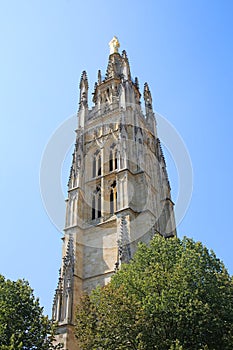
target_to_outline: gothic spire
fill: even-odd
[[[81,76],[79,88],[80,88],[80,99],[79,103],[80,105],[79,109],[81,109],[83,107],[88,107],[88,82],[87,75],[86,71],[83,71]]]
[[[86,115],[88,110],[88,82],[86,70],[85,72],[84,70],[81,76],[79,88],[80,88],[79,110],[78,116],[79,120],[79,127],[84,127]]]
[[[74,260],[74,254],[73,239],[71,235],[70,234],[69,239],[67,245],[66,254],[63,261],[63,276],[65,272],[67,266],[72,266],[73,268]]]
[[[131,257],[131,251],[130,247],[129,234],[127,225],[127,221],[124,216],[122,217],[121,218],[120,225],[120,229],[118,241],[118,259],[116,265],[115,263],[116,269],[123,263],[127,263],[130,261]]]
[[[139,82],[138,77],[135,77],[135,85],[137,88],[138,90],[139,88]]]
[[[81,75],[80,81],[80,85],[79,87],[81,90],[84,85],[87,91],[88,89],[88,80],[86,71],[84,70]]]
[[[101,84],[102,81],[101,70],[98,70],[98,84]]]
[[[148,108],[152,109],[152,98],[150,90],[147,81],[144,85],[144,93],[145,107]]]
[[[124,79],[127,80],[131,80],[131,76],[129,63],[126,51],[124,50],[122,51],[123,65],[123,71]]]

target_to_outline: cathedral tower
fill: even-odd
[[[156,122],[152,106],[152,98],[148,83],[144,84],[143,96],[144,102],[141,106],[141,95],[137,78],[133,79],[131,75],[129,63],[126,52],[118,53],[119,43],[115,36],[109,44],[110,52],[107,69],[105,77],[99,70],[93,93],[93,108],[88,108],[88,92],[89,88],[87,75],[85,71],[81,74],[78,119],[78,126],[76,132],[76,140],[68,187],[68,198],[66,202],[66,219],[63,242],[62,263],[58,284],[55,294],[53,308],[53,318],[59,323],[57,340],[64,343],[65,349],[72,350],[78,349],[75,343],[74,330],[75,309],[83,292],[89,292],[98,285],[105,285],[122,263],[128,262],[135,252],[139,240],[148,243],[154,234],[158,234],[168,237],[176,235],[175,222],[170,190],[165,161],[157,134]]]

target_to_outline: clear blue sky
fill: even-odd
[[[212,248],[224,262],[232,275],[233,271],[232,249],[233,243],[232,221],[233,175],[232,155],[233,145],[232,129],[233,75],[233,24],[232,19],[233,1],[183,0],[120,1],[32,0],[1,1],[0,14],[0,41],[1,45],[0,66],[0,112],[1,120],[0,151],[1,177],[0,186],[1,240],[0,273],[11,279],[24,278],[30,282],[46,311],[50,313],[51,306],[61,260],[61,235],[52,224],[43,207],[40,194],[39,179],[40,164],[44,148],[56,128],[68,117],[76,112],[78,104],[78,89],[81,71],[87,69],[90,91],[94,87],[98,69],[106,70],[109,51],[108,43],[116,34],[121,42],[121,49],[127,51],[133,76],[138,76],[141,88],[146,80],[152,92],[154,108],[171,122],[183,138],[191,157],[194,176],[194,186],[192,200],[186,215],[178,229],[178,236],[186,235],[203,242],[208,248]],[[174,198],[177,192],[177,180],[173,164],[169,162],[168,167]],[[65,165],[62,178],[67,182],[68,170]]]

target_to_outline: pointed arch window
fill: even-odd
[[[110,196],[110,214],[114,214],[114,193],[112,188],[111,187]]]
[[[94,220],[98,218],[101,218],[101,187],[99,186],[97,186],[96,189],[93,194],[92,199],[92,220]]]
[[[118,169],[118,157],[117,148],[115,144],[114,144],[110,147],[109,160],[109,171],[112,171]]]
[[[101,191],[99,190],[97,197],[97,218],[100,218],[101,216]]]
[[[94,154],[93,158],[92,171],[92,176],[95,177],[100,176],[102,174],[101,161],[101,154],[99,150],[97,150]]]
[[[117,169],[118,167],[117,153],[117,149],[115,149],[114,156],[114,168]]]
[[[93,159],[93,177],[96,177],[96,156],[94,156]]]
[[[110,149],[109,162],[109,171],[113,171],[113,154],[112,149]]]
[[[98,160],[97,175],[100,176],[101,174],[101,156],[99,152],[97,159],[98,159]]]
[[[95,209],[96,211],[95,204],[95,195],[93,195],[92,200],[92,220],[96,219],[95,218]]]
[[[110,195],[110,199],[109,204],[110,202],[110,214],[112,214],[112,215],[116,212],[117,208],[117,192],[116,181],[114,181],[111,186]]]

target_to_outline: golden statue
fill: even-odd
[[[110,50],[110,54],[117,53],[118,53],[118,49],[120,46],[120,44],[117,37],[115,35],[112,40],[109,42]]]

